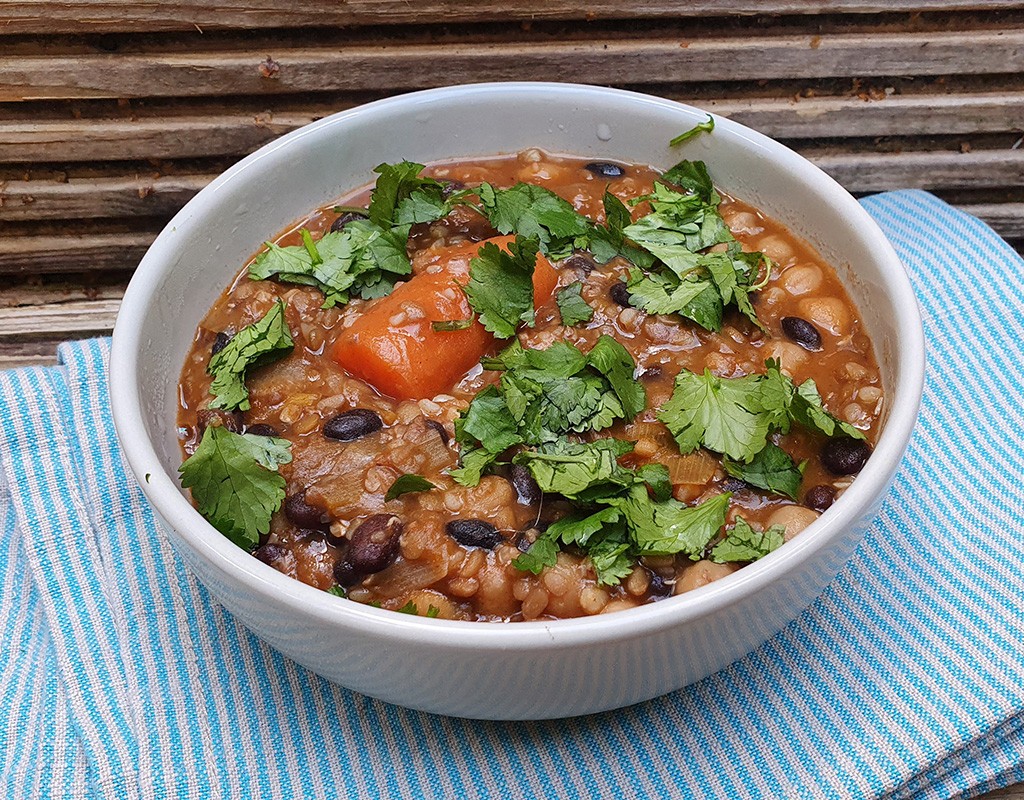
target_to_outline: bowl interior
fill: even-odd
[[[899,262],[877,227],[846,192],[806,161],[772,140],[721,118],[713,132],[671,149],[668,140],[706,117],[705,111],[629,92],[558,84],[495,84],[427,91],[372,104],[321,120],[272,143],[233,167],[191,201],[172,221],[147,253],[128,291],[116,329],[112,373],[115,417],[135,473],[160,472],[145,490],[172,525],[186,513],[205,525],[188,505],[175,477],[181,458],[175,425],[178,376],[198,322],[261,242],[312,210],[371,180],[377,163],[406,159],[422,162],[514,152],[532,146],[558,153],[649,164],[664,170],[682,158],[705,160],[717,185],[777,218],[807,240],[839,271],[875,344],[888,399],[889,427],[896,408],[898,432],[886,430],[866,471],[877,470],[878,480],[860,478],[847,494],[881,492],[903,451],[918,403],[920,346],[915,336],[916,306]],[[226,542],[211,542],[209,546],[227,552]],[[211,527],[203,535],[220,539]]]

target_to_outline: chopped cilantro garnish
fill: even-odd
[[[734,460],[727,457],[723,458],[723,467],[727,474],[744,481],[752,486],[781,494],[796,500],[802,478],[802,470],[785,451],[770,442],[763,449],[759,451],[749,463]]]
[[[293,342],[284,317],[285,303],[279,300],[260,320],[242,329],[229,340],[226,346],[211,357],[207,371],[213,378],[209,391],[214,397],[209,407],[231,410],[239,409],[244,411],[250,408],[248,391],[244,382],[245,373],[248,369],[263,365],[284,357],[293,349]]]
[[[572,204],[545,188],[531,184],[520,183],[506,189],[496,188],[488,183],[483,183],[475,190],[480,200],[480,209],[498,231],[504,234],[515,233],[522,236],[536,239],[542,252],[553,259],[565,258],[572,253],[573,249],[585,247],[590,233],[594,226],[592,222],[573,208]]]
[[[737,518],[736,523],[726,531],[725,538],[713,547],[710,558],[717,563],[754,561],[775,550],[783,544],[785,530],[783,526],[773,526],[764,532],[754,529],[744,518]]]
[[[750,411],[751,398],[757,396],[761,379],[757,375],[733,379],[716,378],[708,369],[701,375],[683,369],[677,377],[673,394],[658,413],[658,419],[665,423],[675,438],[681,452],[685,454],[702,446],[738,461],[748,462],[765,447],[770,421],[767,414]]]
[[[240,547],[250,550],[258,544],[260,535],[269,532],[271,515],[280,508],[285,496],[285,480],[277,471],[278,466],[291,461],[290,443],[284,439],[246,434],[236,434],[219,425],[209,425],[196,451],[179,467],[183,487],[190,489],[201,514],[214,526]]]
[[[725,455],[724,467],[728,473],[758,487],[796,498],[803,472],[784,451],[767,441],[772,432],[787,433],[793,421],[809,430],[829,436],[854,436],[863,440],[863,432],[827,413],[812,380],[798,386],[781,372],[777,360],[768,360],[765,373],[729,379],[716,377],[707,369],[702,376],[684,369],[677,376],[672,396],[660,409],[658,416],[674,436],[681,452],[687,453],[701,446]]]
[[[367,299],[383,296],[389,293],[397,280],[412,271],[405,247],[409,229],[407,225],[384,229],[370,220],[353,220],[341,232],[328,232],[315,243],[305,230],[304,244],[284,247],[266,241],[267,250],[259,254],[249,268],[249,277],[254,280],[276,278],[281,281],[316,287],[325,294],[324,308],[346,303],[353,292]]]
[[[590,321],[593,317],[595,310],[582,298],[582,282],[575,281],[559,291],[556,296],[556,300],[560,313],[563,325],[568,326],[573,326]]]
[[[536,265],[537,243],[534,239],[517,238],[510,244],[508,253],[492,243],[485,243],[480,249],[478,254],[470,263],[470,281],[464,288],[470,304],[486,329],[501,338],[513,337],[520,323],[533,324],[534,316],[533,273]]]
[[[673,138],[669,143],[670,146],[676,146],[690,139],[695,137],[704,132],[710,132],[714,130],[715,123],[713,118],[709,113],[707,121],[698,124],[686,131]]]
[[[345,598],[347,597],[347,593],[343,586],[337,585],[333,585],[325,591],[329,594],[340,597]]]
[[[528,467],[542,492],[560,494],[571,499],[613,493],[635,482],[634,472],[618,465],[618,458],[632,451],[634,445],[628,441],[611,438],[606,438],[591,442],[574,442],[563,439],[542,445],[537,450],[524,450],[515,457],[514,462]]]
[[[415,615],[419,615],[419,610],[415,603],[411,600],[409,600],[401,607],[395,610],[400,613]],[[431,604],[429,604],[424,616],[428,618],[437,618],[440,613],[440,609]]]
[[[427,480],[422,476],[415,474],[408,473],[400,476],[395,480],[385,494],[385,501],[390,501],[395,499],[406,493],[410,493],[428,491],[437,488],[436,485]]]
[[[717,206],[722,200],[715,190],[705,163],[701,161],[695,161],[683,160],[668,170],[662,177],[665,182],[678,186],[694,194],[707,204]]]
[[[515,568],[522,571],[538,574],[546,567],[554,566],[559,548],[558,543],[548,535],[540,536],[530,547],[529,550],[515,559],[512,563]]]
[[[617,419],[631,419],[646,406],[646,393],[633,376],[635,364],[627,351],[611,337],[601,336],[588,355],[569,343],[559,342],[546,349],[524,349],[516,340],[497,357],[484,360],[484,368],[504,371],[500,383],[480,391],[456,422],[456,438],[461,447],[460,468],[451,472],[452,478],[465,485],[475,485],[484,471],[508,448],[521,444],[534,446],[553,442],[568,434],[603,430]]]
[[[371,221],[382,228],[408,224],[433,221],[444,216],[450,211],[443,194],[443,185],[435,179],[419,176],[425,165],[404,161],[396,164],[381,163],[374,170],[379,176],[371,193],[371,200],[367,213]]]

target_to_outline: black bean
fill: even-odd
[[[833,438],[828,441],[822,449],[820,457],[822,463],[829,472],[836,475],[851,475],[860,471],[870,456],[871,448],[865,441],[851,438]]]
[[[443,443],[447,446],[450,441],[449,435],[443,424],[435,420],[427,419],[426,422],[426,426],[437,432]]]
[[[341,558],[335,564],[333,574],[335,581],[340,585],[345,588],[351,587],[360,580],[361,576],[355,569],[350,561],[346,558]]]
[[[404,526],[397,516],[390,514],[374,514],[363,520],[352,534],[346,558],[355,572],[361,575],[379,572],[389,566],[398,554],[399,540]]]
[[[822,341],[820,333],[812,323],[802,318],[796,317],[785,317],[780,321],[783,331],[787,337],[807,350],[812,351],[817,351],[821,349]]]
[[[804,500],[804,504],[808,507],[816,511],[822,512],[829,508],[834,502],[836,495],[836,489],[832,486],[825,484],[813,486],[806,494]]]
[[[503,538],[496,528],[488,522],[477,519],[457,519],[446,524],[446,532],[459,543],[467,547],[481,547],[487,549],[492,549],[502,542]]]
[[[306,492],[302,492],[288,496],[284,502],[283,507],[285,515],[292,523],[301,528],[323,532],[327,532],[330,528],[331,520],[324,510],[307,502],[305,498]]]
[[[245,433],[259,436],[274,437],[279,437],[279,432],[273,426],[260,423],[245,427]]]
[[[211,349],[211,355],[215,355],[225,348],[230,341],[232,337],[230,334],[222,331],[217,333]]]
[[[253,556],[262,562],[270,566],[274,566],[277,561],[285,556],[288,551],[280,545],[271,543],[267,543],[259,547],[253,552]]]
[[[585,167],[587,170],[599,176],[609,178],[616,178],[625,175],[625,168],[621,165],[609,162],[590,162]]]
[[[219,424],[234,433],[241,433],[243,427],[242,412],[208,408],[197,411],[197,427],[201,436],[211,424]]]
[[[617,281],[610,286],[609,293],[612,300],[619,305],[625,307],[631,307],[631,295],[625,283],[621,281]]]
[[[466,188],[466,185],[462,182],[450,179],[441,180],[442,186],[442,197],[447,198],[453,194]]]
[[[381,417],[375,412],[369,409],[357,408],[336,415],[327,421],[323,428],[323,434],[328,438],[346,442],[361,438],[382,429],[383,425]]]
[[[509,480],[516,491],[519,503],[531,506],[541,503],[542,495],[541,489],[527,467],[513,463],[510,469]]]
[[[674,592],[674,584],[667,581],[662,577],[656,573],[651,573],[648,591],[650,598],[661,598],[669,596]]]
[[[330,227],[330,232],[339,232],[343,230],[345,226],[354,221],[368,218],[367,214],[349,211],[344,213],[333,221]]]
[[[578,253],[572,255],[560,262],[560,267],[564,269],[578,269],[589,274],[595,267],[595,263],[589,256]]]

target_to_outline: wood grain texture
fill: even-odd
[[[266,51],[165,52],[105,55],[0,56],[0,101],[97,98],[263,95],[302,92],[411,89],[466,82],[513,80],[552,80],[616,84],[642,77],[645,84],[708,80],[762,80],[846,76],[931,75],[1024,72],[1024,30],[1013,28],[958,32],[900,32],[705,38],[689,41],[678,38],[596,39],[553,41],[419,43],[290,48],[272,54],[279,69],[273,78],[262,77],[259,68]]]
[[[65,182],[39,181],[13,181],[0,185],[0,222],[14,222],[43,219],[78,219],[144,217],[168,218],[175,213],[202,188],[213,179],[215,175],[170,176],[155,178],[145,175],[134,175],[122,177],[89,179],[72,179]]]
[[[153,232],[107,233],[80,235],[67,235],[0,237],[0,274],[30,275],[59,274],[77,272],[81,273],[130,270],[135,268],[157,234]]]
[[[195,30],[289,28],[323,26],[349,26],[487,22],[495,19],[540,20],[654,19],[722,15],[851,13],[860,14],[906,11],[989,10],[1024,8],[1018,0],[832,0],[684,0],[624,4],[619,0],[590,0],[586,5],[555,0],[522,0],[513,4],[491,0],[464,1],[460,0],[344,0],[332,3],[298,0],[285,4],[264,0],[207,3],[200,0],[105,2],[101,0],[11,0],[0,4],[0,35],[178,31]]]
[[[352,103],[312,104],[307,110],[279,112],[238,110],[234,113],[187,115],[179,113],[131,119],[45,120],[40,121],[0,120],[0,163],[63,163],[118,160],[181,159],[246,155],[273,139],[314,120],[351,107]],[[774,137],[795,140],[818,138],[969,134],[1024,130],[1024,91],[888,97],[866,100],[855,97],[769,98],[739,99],[727,97],[698,101],[699,105]],[[666,91],[663,96],[682,102],[693,101],[687,96]]]
[[[56,335],[69,334],[76,336],[107,333],[111,330],[120,304],[119,300],[102,299],[10,308],[0,308],[0,339],[15,339],[22,341],[31,338],[52,338]]]

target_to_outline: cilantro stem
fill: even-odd
[[[308,229],[302,228],[300,232],[305,250],[309,253],[313,265],[319,265],[324,262],[320,255]]]

